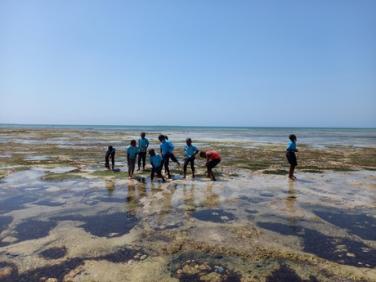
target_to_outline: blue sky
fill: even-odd
[[[36,1],[0,0],[0,123],[118,124],[131,125],[201,125],[234,126],[303,126],[376,127],[376,1],[354,0],[277,1],[172,0],[98,1],[92,0]]]

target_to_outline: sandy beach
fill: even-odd
[[[376,281],[376,130],[353,131],[339,130],[298,130],[298,154],[297,181],[287,181],[288,165],[284,155],[289,129],[272,131],[243,129],[145,128],[152,148],[159,148],[157,137],[162,131],[174,141],[178,158],[182,160],[184,139],[190,136],[199,149],[213,148],[221,152],[223,160],[215,171],[219,181],[213,182],[205,177],[204,161],[197,160],[197,178],[192,180],[190,175],[184,180],[180,169],[172,163],[173,179],[166,182],[150,181],[150,164],[145,171],[136,173],[134,179],[128,179],[124,150],[131,139],[137,138],[141,129],[133,128],[23,128],[2,126],[0,130],[0,281],[262,281]],[[111,144],[117,149],[116,166],[122,171],[115,173],[104,169],[104,155],[106,147]]]

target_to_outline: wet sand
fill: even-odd
[[[124,150],[130,139],[136,137],[134,132],[58,129],[3,129],[0,135],[0,281],[376,281],[376,148],[334,145],[321,147],[299,144],[299,163],[296,182],[287,181],[287,167],[284,155],[284,144],[264,144],[241,141],[217,140],[208,138],[193,141],[201,148],[215,148],[222,153],[223,161],[216,170],[218,181],[212,182],[205,177],[204,162],[197,160],[197,179],[183,180],[179,169],[172,163],[174,178],[166,183],[150,181],[149,167],[132,179],[127,178]],[[117,164],[121,171],[117,173],[104,170],[104,153],[109,143],[117,148]],[[178,158],[182,156],[183,137],[175,140]],[[148,134],[153,147],[158,148],[157,133]]]

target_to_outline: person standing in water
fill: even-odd
[[[221,159],[219,152],[213,150],[210,150],[206,151],[201,151],[200,153],[200,157],[205,158],[206,158],[206,164],[208,177],[213,181],[217,180],[216,179],[212,170],[212,169],[220,163]]]
[[[171,160],[175,162],[179,165],[180,165],[173,153],[174,147],[174,146],[171,141],[168,140],[167,136],[163,135],[159,135],[159,137],[158,138],[161,144],[160,145],[160,149],[162,157],[164,167],[166,172],[168,176],[168,178],[171,178],[171,174],[169,168],[169,160],[171,157]]]
[[[129,178],[131,178],[133,176],[135,168],[136,160],[138,153],[139,153],[138,148],[136,145],[136,140],[133,140],[130,142],[130,146],[128,146],[127,151],[127,156],[128,170]]]
[[[139,172],[141,165],[141,160],[142,162],[143,170],[145,170],[145,166],[147,150],[149,145],[149,140],[144,136],[146,136],[145,132],[141,132],[140,137],[142,138],[138,139],[138,147],[139,151],[138,156],[138,169],[137,169]]]
[[[185,156],[183,168],[184,174],[184,178],[186,178],[187,167],[189,163],[190,164],[192,172],[192,178],[195,178],[195,170],[194,163],[195,157],[199,151],[196,146],[192,145],[192,141],[191,138],[187,138],[186,140],[186,144],[184,148],[184,158]]]
[[[113,170],[115,169],[114,165],[115,167],[115,147],[114,149],[112,145],[108,146],[108,150],[106,151],[105,158],[105,167],[109,169],[109,170]],[[110,167],[109,161],[110,161],[111,158],[111,162],[112,166]]]
[[[297,138],[294,134],[290,134],[292,135],[289,135],[290,142],[289,140],[286,152],[286,156],[289,164],[290,164],[289,175],[288,174],[289,179],[294,180],[296,180],[296,177],[294,175],[294,171],[297,164],[296,152],[298,152],[296,143],[297,139]]]

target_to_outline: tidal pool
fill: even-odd
[[[103,159],[106,140],[117,140],[131,135],[109,132],[85,132],[86,139],[80,140],[78,131],[51,132],[47,130],[35,130],[29,143],[12,144],[12,148],[30,157],[27,146],[31,146],[33,154],[47,158],[31,158],[13,157],[7,146],[1,147],[0,154],[10,156],[1,159],[0,206],[0,281],[376,281],[376,175],[369,163],[352,164],[353,171],[334,171],[326,168],[317,173],[297,170],[298,181],[289,182],[277,167],[234,167],[232,156],[227,153],[228,144],[204,141],[221,150],[224,161],[217,170],[218,181],[212,182],[206,178],[202,160],[197,161],[197,179],[182,180],[178,168],[173,166],[174,178],[165,183],[150,181],[149,170],[138,173],[136,179],[128,179],[121,150],[118,155],[120,172],[116,173],[103,170]],[[74,146],[69,150],[56,145],[56,139],[61,146],[65,142]],[[355,154],[353,148],[346,149],[348,154]],[[258,146],[247,144],[248,150]],[[19,131],[17,137],[26,140]],[[84,141],[87,148],[81,149]],[[313,152],[318,149],[306,148]]]

